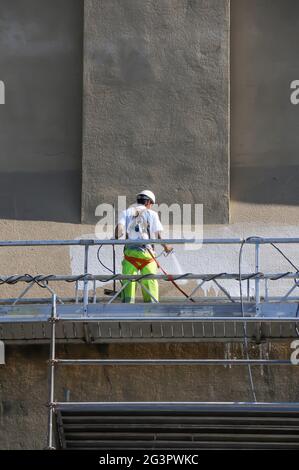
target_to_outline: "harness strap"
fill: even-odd
[[[138,258],[125,255],[124,254],[124,258],[132,264],[136,269],[141,270],[150,263],[154,261],[154,259],[153,258],[147,259]]]

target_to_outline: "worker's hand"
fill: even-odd
[[[168,254],[172,252],[173,251],[173,247],[170,245],[164,245],[164,251]]]

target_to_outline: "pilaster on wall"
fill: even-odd
[[[84,53],[83,155],[82,222],[94,222],[96,205],[103,203],[115,203],[118,195],[126,195],[131,202],[138,191],[148,188],[156,192],[159,203],[195,203],[204,205],[204,223],[228,223],[229,216],[229,0],[111,0],[107,1],[85,0]]]

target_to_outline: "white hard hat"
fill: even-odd
[[[148,190],[144,190],[139,193],[138,192],[137,198],[141,196],[143,196],[151,200],[154,205],[156,201],[155,195],[152,191]]]

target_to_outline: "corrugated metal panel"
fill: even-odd
[[[176,403],[162,404],[123,403],[110,404],[96,403],[90,404],[86,403],[76,404],[58,404],[56,410],[57,420],[60,425],[57,430],[62,449],[156,449],[160,448],[175,449],[187,448],[206,449],[294,449],[299,450],[299,404],[291,404],[287,406],[279,404],[198,404]]]

